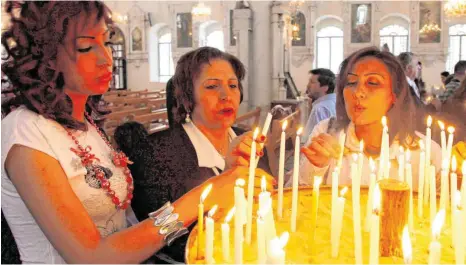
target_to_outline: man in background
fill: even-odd
[[[312,107],[311,112],[303,132],[302,143],[306,143],[315,125],[316,125],[321,121],[336,115],[336,94],[334,93],[336,76],[331,70],[323,68],[317,68],[319,69],[314,69],[309,72],[311,75],[307,86],[306,93],[312,102]]]
[[[441,73],[441,80],[443,85],[446,85],[446,80],[450,74],[448,71],[445,71]]]
[[[454,76],[452,80],[445,86],[445,91],[441,94],[439,96],[440,101],[443,103],[453,95],[458,87],[459,87],[461,82],[465,79],[466,75],[466,60],[461,60],[455,65],[454,70]]]

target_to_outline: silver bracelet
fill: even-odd
[[[173,241],[189,232],[184,226],[183,221],[178,221],[179,214],[174,212],[174,208],[170,202],[166,202],[163,207],[156,211],[149,213],[149,218],[155,221],[153,226],[160,227],[159,232],[160,235],[164,235],[164,240],[169,247],[173,242]]]

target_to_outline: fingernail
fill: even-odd
[[[261,158],[264,154],[261,150],[258,154]]]
[[[261,141],[263,141],[267,138],[263,135],[261,135],[260,138]]]

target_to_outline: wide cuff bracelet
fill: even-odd
[[[174,213],[174,208],[169,201],[165,205],[158,210],[153,212],[149,214],[149,218],[155,221],[153,226],[160,227],[159,234],[164,235],[164,240],[169,247],[172,244],[174,240],[188,233],[188,230],[184,226],[183,221],[178,220],[180,214]]]

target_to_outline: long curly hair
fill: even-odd
[[[12,95],[2,106],[2,116],[5,116],[17,107],[22,106],[45,117],[56,121],[65,127],[72,129],[87,130],[85,123],[78,121],[72,117],[72,101],[64,92],[65,80],[63,74],[56,66],[58,46],[63,44],[64,40],[70,30],[71,25],[70,20],[75,19],[84,12],[88,20],[95,14],[98,22],[102,19],[110,26],[112,25],[111,12],[101,1],[6,1],[5,6],[5,12],[10,18],[9,28],[2,33],[2,42],[6,55],[2,64],[2,87],[9,87],[1,92]],[[102,116],[108,113],[105,109],[105,105],[100,95],[89,97],[86,106],[86,111],[95,120],[100,123],[103,121]]]

